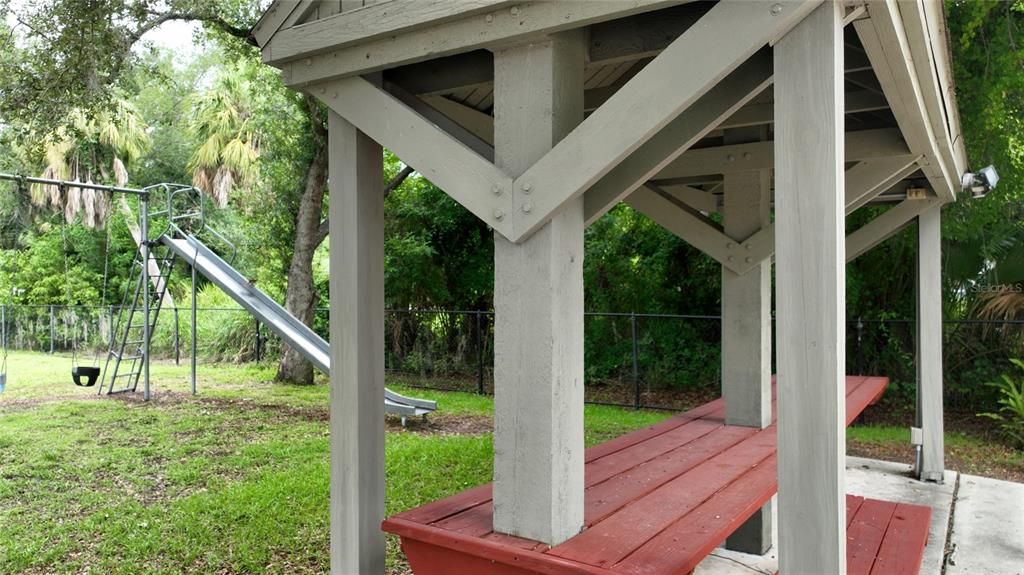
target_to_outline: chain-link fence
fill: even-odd
[[[617,313],[586,313],[585,318],[585,394],[588,402],[642,408],[682,409],[715,398],[720,390],[721,322],[718,316]],[[467,310],[387,310],[385,324],[385,365],[390,381],[416,387],[490,394],[494,388],[494,312]],[[993,403],[993,391],[984,383],[994,381],[1009,368],[1008,358],[1024,356],[1024,321],[998,322],[975,320],[944,321],[944,370],[947,407],[968,411]],[[3,336],[11,349],[61,353],[77,349],[80,354],[103,354],[110,344],[110,323],[117,315],[117,307],[83,307],[3,305]],[[847,325],[847,371],[851,374],[888,375],[893,383],[885,398],[911,408],[914,402],[916,322],[906,319],[851,319]],[[202,361],[244,362],[277,359],[282,344],[270,330],[241,308],[205,308],[197,311],[197,358]],[[182,361],[191,355],[191,309],[161,309],[152,344],[154,357]],[[327,340],[328,311],[320,308],[315,317],[314,330]]]

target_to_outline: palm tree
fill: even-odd
[[[110,106],[99,111],[90,117],[78,109],[72,112],[68,125],[58,129],[44,139],[45,168],[41,174],[42,178],[88,183],[102,182],[125,186],[130,178],[126,166],[138,160],[150,144],[144,120],[132,104],[123,98],[114,98]],[[67,222],[73,222],[79,215],[84,226],[91,228],[103,228],[111,215],[111,200],[110,193],[71,186],[64,191],[51,184],[34,184],[31,189],[31,200],[36,205],[62,211]],[[137,245],[141,247],[143,239],[135,216],[125,196],[121,194],[118,206]],[[162,305],[174,307],[174,302],[169,290],[164,290],[159,265],[151,255],[148,264],[150,277],[157,292],[163,292]]]
[[[259,153],[259,135],[253,126],[250,97],[251,93],[244,66],[240,64],[227,70],[218,77],[213,88],[202,93],[195,99],[190,127],[201,143],[190,159],[189,167],[193,175],[193,185],[211,196],[219,207],[226,207],[230,193],[234,188],[248,189],[255,186]]]

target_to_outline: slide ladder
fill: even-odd
[[[176,255],[171,250],[151,247],[149,282],[143,282],[141,250],[137,250],[132,265],[132,275],[136,280],[127,284],[121,304],[111,326],[113,334],[104,367],[99,393],[113,394],[136,391],[146,360],[144,343],[145,337],[145,325],[149,326],[149,338],[151,342]],[[143,301],[145,295],[143,289],[149,292],[148,318]]]
[[[268,327],[290,346],[309,360],[316,368],[329,375],[330,371],[330,355],[329,344],[322,338],[267,295],[249,282],[246,278],[194,236],[179,231],[176,238],[166,234],[160,238],[161,243],[217,286]],[[436,410],[436,403],[432,401],[407,397],[385,389],[385,411],[401,416],[404,425],[406,417],[421,416]]]

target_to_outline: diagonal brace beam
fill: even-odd
[[[774,226],[763,228],[745,241],[738,241],[726,235],[720,226],[692,208],[652,185],[643,185],[626,198],[625,202],[634,209],[648,217],[675,235],[711,257],[725,267],[738,274],[744,274],[770,255],[770,251],[774,245]]]
[[[379,143],[391,150],[405,162],[490,226],[507,238],[511,236],[511,219],[505,216],[512,208],[511,195],[512,179],[488,160],[392,95],[360,77],[349,77],[315,86],[311,91],[329,107]]]
[[[905,200],[875,218],[847,236],[846,243],[846,254],[847,262],[851,261],[883,242],[912,222],[920,214],[936,206],[947,203],[939,199],[932,198],[917,200]]]
[[[761,48],[779,37],[809,13],[820,1],[783,0],[778,2],[722,2],[717,4],[572,132],[516,180],[514,186],[516,205],[515,218],[513,241],[522,240],[544,224],[565,203],[588,189]]]
[[[878,195],[918,169],[917,161],[920,157],[912,155],[904,155],[884,158],[871,159],[860,162],[845,172],[846,187],[845,198],[845,213],[848,215],[869,202]]]
[[[753,56],[700,98],[689,108],[673,120],[587,190],[584,196],[584,214],[586,225],[590,225],[645,182],[654,176],[670,163],[765,89],[771,82],[772,59],[770,50],[765,49]]]

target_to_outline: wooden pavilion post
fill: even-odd
[[[384,229],[382,163],[382,147],[332,110],[329,114],[330,260],[330,325],[331,357],[330,390],[330,541],[331,573],[337,575],[383,573],[385,568],[385,542],[379,526],[384,517]]]
[[[921,480],[942,482],[944,473],[943,377],[942,369],[943,363],[942,283],[941,272],[941,205],[937,205],[921,213],[918,217],[918,231],[919,237],[917,271],[918,275],[917,310],[917,425],[922,431],[922,442],[917,467],[918,476]]]
[[[770,307],[771,303],[771,257],[765,259],[741,276],[723,265],[721,282],[722,314],[722,393],[725,400],[727,424],[763,428],[771,424],[771,366],[772,352]],[[740,243],[771,224],[770,173],[766,170],[724,173],[723,225],[725,234]],[[727,540],[728,549],[763,555],[772,545],[772,503],[768,503]],[[738,143],[729,139],[733,135],[726,131],[727,143]],[[753,254],[732,257],[754,258]]]
[[[495,349],[494,530],[555,545],[579,533],[583,525],[584,453],[583,430],[583,199],[579,197],[568,202],[550,221],[518,245],[495,233]],[[581,30],[553,36],[547,41],[505,49],[495,52],[495,159],[497,166],[513,177],[523,173],[583,120],[584,37]],[[514,209],[529,214],[537,197],[551,194],[556,181],[525,182],[514,198]],[[498,190],[494,193],[513,194],[512,190]]]
[[[845,345],[844,120],[842,3],[824,2],[775,44],[776,283],[777,287],[778,387],[779,560],[781,573],[827,573],[841,575],[846,572],[845,507]]]

